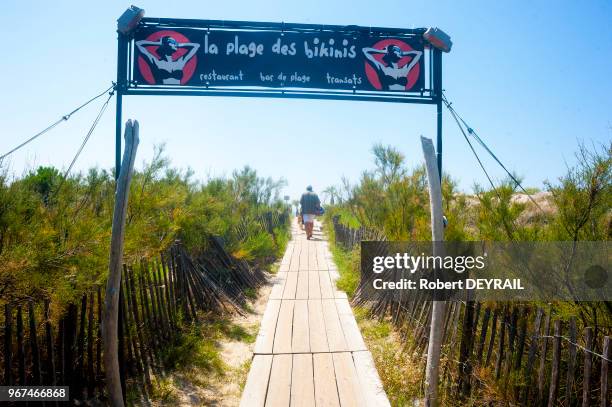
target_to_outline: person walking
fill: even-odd
[[[300,201],[302,220],[305,226],[308,241],[312,238],[314,222],[314,218],[316,214],[320,211],[320,200],[317,194],[313,192],[312,186],[308,185],[305,192],[302,195]]]

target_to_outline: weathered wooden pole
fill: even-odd
[[[433,301],[432,307],[430,331],[427,358],[425,385],[425,407],[434,407],[439,404],[438,393],[439,366],[444,324],[445,313],[446,305],[445,301]],[[444,232],[442,206],[441,175],[439,172],[432,140],[421,136],[422,147],[425,160],[429,189],[431,216],[433,251],[434,256],[443,255],[441,244],[435,243],[444,241]]]
[[[107,284],[102,328],[106,387],[110,403],[113,407],[124,407],[124,402],[120,376],[118,354],[118,323],[119,297],[121,282],[126,215],[130,185],[136,153],[139,142],[139,126],[137,121],[127,120],[125,134],[125,148],[119,176],[117,181],[112,228],[109,273]]]

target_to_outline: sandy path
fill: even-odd
[[[151,404],[153,405],[234,407],[239,405],[243,386],[249,369],[253,353],[254,343],[224,338],[218,342],[220,356],[226,366],[225,374],[220,375],[213,372],[201,372],[194,370],[176,372],[170,375],[166,382],[170,389],[172,395],[167,401],[155,402]],[[249,311],[245,316],[235,315],[230,319],[232,323],[240,327],[250,334],[256,335],[259,329],[259,325],[270,294],[271,286],[267,284],[259,289],[257,299],[249,303]]]

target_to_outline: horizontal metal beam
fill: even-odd
[[[343,26],[339,25],[308,24],[294,23],[260,22],[220,20],[175,19],[171,18],[158,18],[146,17],[141,20],[140,25],[143,26],[160,25],[165,26],[199,28],[206,29],[210,28],[221,29],[269,30],[288,31],[329,31],[351,33],[366,33],[421,36],[426,30],[426,28],[407,29],[403,28],[368,27],[364,26],[350,25]]]
[[[238,97],[255,97],[278,98],[307,99],[340,100],[404,103],[421,104],[436,104],[435,99],[430,99],[411,97],[376,96],[360,95],[316,93],[280,92],[243,91],[223,90],[164,90],[135,88],[131,88],[122,93],[125,95],[146,95],[169,96],[215,96]]]

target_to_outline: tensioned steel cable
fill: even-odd
[[[468,139],[463,128],[464,125],[468,133],[474,137],[474,138],[489,154],[501,167],[511,179],[527,196],[534,205],[543,213],[545,213],[538,203],[533,199],[532,195],[527,192],[523,186],[507,168],[477,134],[473,128],[468,125],[465,121],[456,111],[448,100],[445,94],[443,94],[442,99],[446,106],[453,116],[465,138],[476,157],[481,167],[495,190],[493,183],[482,163]]]
[[[87,143],[105,111],[110,101],[114,94],[114,91],[111,91],[108,97],[100,109],[89,130],[83,140],[80,146],[67,169],[64,173],[60,182],[54,194],[55,196],[59,191],[63,185],[66,179],[84,148]]]
[[[458,118],[454,110],[449,102],[444,98],[443,100],[449,110],[469,146],[477,161],[482,170],[486,176],[493,190],[501,202],[501,197],[499,193],[485,167],[477,153],[460,123]]]
[[[114,82],[111,86],[99,94],[93,97],[72,111],[65,115],[64,115],[58,120],[50,125],[49,126],[20,144],[1,156],[0,157],[0,163],[8,156],[36,139],[52,129],[61,123],[68,120],[74,114],[92,102],[101,97],[115,87]]]

